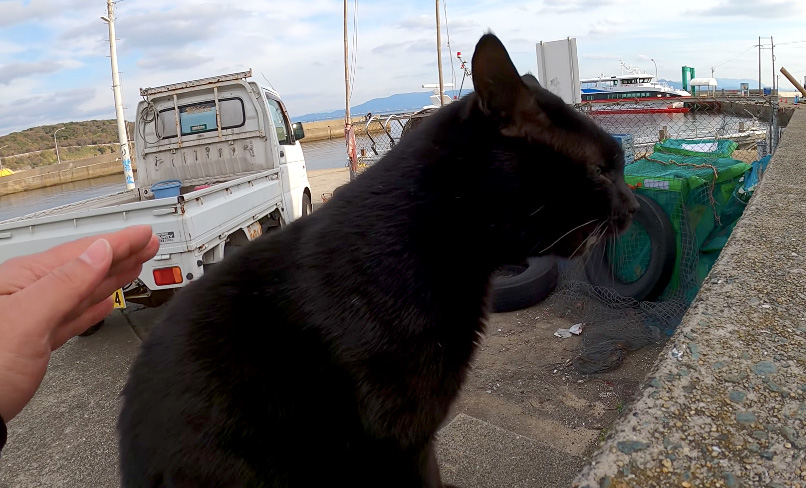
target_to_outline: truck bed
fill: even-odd
[[[251,216],[282,205],[283,190],[278,176],[280,170],[274,169],[253,174],[174,197],[157,199],[141,197],[144,192],[137,189],[120,192],[38,212],[0,222],[0,262],[13,257],[43,251],[61,243],[87,236],[119,230],[128,226],[144,224],[150,225],[161,238],[161,253],[189,251],[210,243],[221,234],[225,236],[246,221],[251,224]]]

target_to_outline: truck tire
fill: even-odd
[[[622,297],[632,298],[638,302],[655,300],[660,296],[668,285],[675,268],[676,254],[676,235],[668,216],[658,203],[646,196],[636,193],[636,197],[640,206],[633,220],[642,226],[649,237],[651,255],[642,275],[632,281],[625,281],[616,276],[606,248],[601,248],[613,242],[612,240],[601,241],[591,252],[592,258],[588,260],[585,270],[588,280],[593,286],[612,290]]]
[[[104,325],[106,319],[102,319],[102,320],[87,329],[83,332],[79,334],[79,337],[86,337],[90,336],[94,334]]]
[[[312,212],[312,203],[310,195],[304,192],[302,200],[302,211],[301,213],[302,217],[309,216]]]
[[[492,312],[499,313],[513,311],[529,307],[543,300],[555,289],[558,279],[558,265],[556,259],[550,256],[528,258],[524,265],[508,265],[498,270],[493,278],[492,305]]]

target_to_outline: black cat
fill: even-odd
[[[178,295],[150,334],[132,368],[119,421],[121,468],[124,487],[442,487],[434,453],[434,438],[462,384],[485,322],[489,276],[499,265],[542,253],[569,256],[580,251],[591,234],[615,233],[625,229],[638,205],[623,179],[623,154],[617,142],[591,121],[539,86],[533,75],[519,76],[502,43],[489,33],[478,42],[473,58],[474,93],[434,113],[378,163],[311,216],[251,243]]]

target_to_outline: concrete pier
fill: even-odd
[[[681,325],[667,344],[638,399],[616,425],[608,439],[574,483],[574,487],[757,487],[806,487],[806,246],[806,168],[803,163],[806,152],[806,110],[796,110],[760,185]]]

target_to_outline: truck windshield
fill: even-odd
[[[219,130],[216,123],[215,101],[211,100],[197,103],[179,106],[179,119],[182,136]],[[245,124],[245,115],[243,101],[239,98],[228,98],[219,100],[220,115],[222,130],[240,127]],[[160,110],[157,122],[157,135],[162,139],[176,137],[175,112],[173,108]]]

